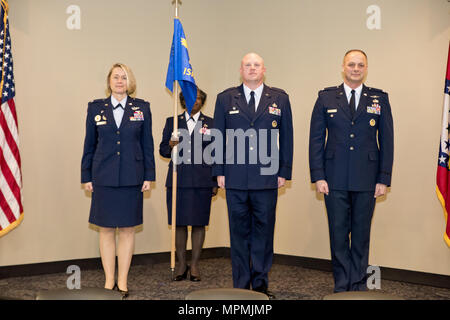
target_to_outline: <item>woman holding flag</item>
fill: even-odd
[[[178,281],[186,279],[189,272],[191,281],[200,281],[199,261],[205,236],[205,226],[209,224],[211,202],[212,196],[217,193],[217,185],[212,176],[211,165],[205,163],[203,157],[201,163],[195,163],[194,153],[199,152],[203,155],[203,150],[211,142],[203,138],[209,134],[213,124],[213,119],[200,112],[205,102],[207,94],[198,88],[197,99],[190,113],[186,111],[178,116],[179,131],[186,130],[182,138],[188,138],[189,149],[180,150],[180,156],[183,160],[177,165],[176,210],[176,235],[175,244],[178,263],[173,281]],[[173,127],[173,117],[169,117],[166,121],[159,150],[162,157],[171,158],[172,148],[179,143],[172,137]],[[170,161],[166,182],[167,193],[168,223],[172,225],[172,187],[173,161]],[[192,249],[191,266],[186,265],[186,247],[188,235],[188,226],[192,226],[191,237]],[[180,92],[180,101],[182,108],[186,110],[186,103],[182,92]]]

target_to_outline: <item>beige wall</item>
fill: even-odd
[[[450,250],[443,241],[444,216],[434,190],[443,98],[443,87],[450,29],[450,4],[445,0],[345,0],[290,0],[275,1],[263,0],[184,0],[180,12],[198,85],[209,94],[204,113],[213,115],[216,93],[239,83],[239,61],[246,52],[255,51],[265,57],[267,84],[285,89],[290,94],[295,124],[295,148],[293,180],[280,192],[275,235],[275,253],[329,259],[330,255],[326,214],[322,197],[317,196],[309,180],[307,155],[310,115],[319,89],[342,82],[340,72],[343,53],[349,48],[362,48],[369,56],[368,86],[381,87],[390,94],[395,126],[395,157],[392,188],[386,198],[378,201],[373,221],[370,263],[388,267],[450,275]],[[104,96],[105,76],[111,64],[120,60],[133,69],[138,82],[138,96],[152,102],[154,145],[159,146],[165,118],[171,115],[173,99],[164,86],[172,34],[173,7],[170,0],[99,0],[93,1],[39,0],[10,0],[10,21],[13,47],[23,175],[25,219],[20,226],[0,239],[0,266],[84,258],[98,257],[98,233],[87,223],[90,199],[80,186],[80,167],[87,102]],[[164,184],[167,166],[156,150],[157,181],[144,203],[144,225],[136,235],[136,254],[170,251],[170,232],[167,226]],[[222,190],[214,201],[205,247],[229,246],[228,224],[224,194]],[[81,30],[68,30],[66,8],[73,3],[81,7]],[[368,30],[366,8],[373,3],[381,8],[381,30]]]

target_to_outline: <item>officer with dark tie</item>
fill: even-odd
[[[268,291],[268,273],[272,264],[275,217],[278,189],[285,185],[285,181],[291,179],[293,151],[293,133],[292,116],[289,97],[283,90],[267,86],[263,83],[265,71],[263,58],[254,53],[249,53],[242,58],[240,70],[243,84],[224,91],[217,96],[214,117],[215,128],[221,131],[224,149],[223,156],[213,167],[213,175],[217,177],[218,186],[226,189],[226,195],[229,219],[233,283],[234,287],[249,289],[262,292],[273,298],[273,294]],[[262,154],[268,154],[267,159],[263,159]]]
[[[366,87],[363,83],[367,73],[368,66],[366,54],[360,50],[350,50],[344,55],[343,68],[344,83],[339,86],[326,88],[320,91],[312,113],[310,129],[309,154],[311,181],[316,184],[317,192],[323,193],[328,217],[332,264],[335,284],[334,292],[368,290],[366,286],[371,222],[374,209],[377,198],[386,194],[387,188],[390,186],[393,160],[393,121],[388,94],[379,89]]]

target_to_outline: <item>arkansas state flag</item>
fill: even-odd
[[[446,77],[444,91],[444,96],[443,117],[439,156],[437,174],[437,185],[436,189],[438,197],[443,207],[446,223],[446,227],[444,237],[444,239],[450,248],[450,221],[449,217],[450,207],[450,175],[449,166],[450,144],[450,125],[449,121],[450,103],[450,43],[448,56]]]

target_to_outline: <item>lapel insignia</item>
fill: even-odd
[[[373,98],[379,98],[379,96],[375,95],[369,97]]]
[[[184,119],[184,116],[180,116],[180,119]]]
[[[106,120],[106,118],[104,114],[102,118],[105,122]]]
[[[201,117],[200,120],[203,121],[204,119],[204,117]],[[205,125],[203,126],[208,126],[206,125]]]
[[[100,121],[101,120],[101,116],[100,115],[96,115],[94,119],[96,122]]]
[[[104,110],[101,110],[101,113],[104,113]]]
[[[363,93],[364,96],[367,96],[367,93]]]

